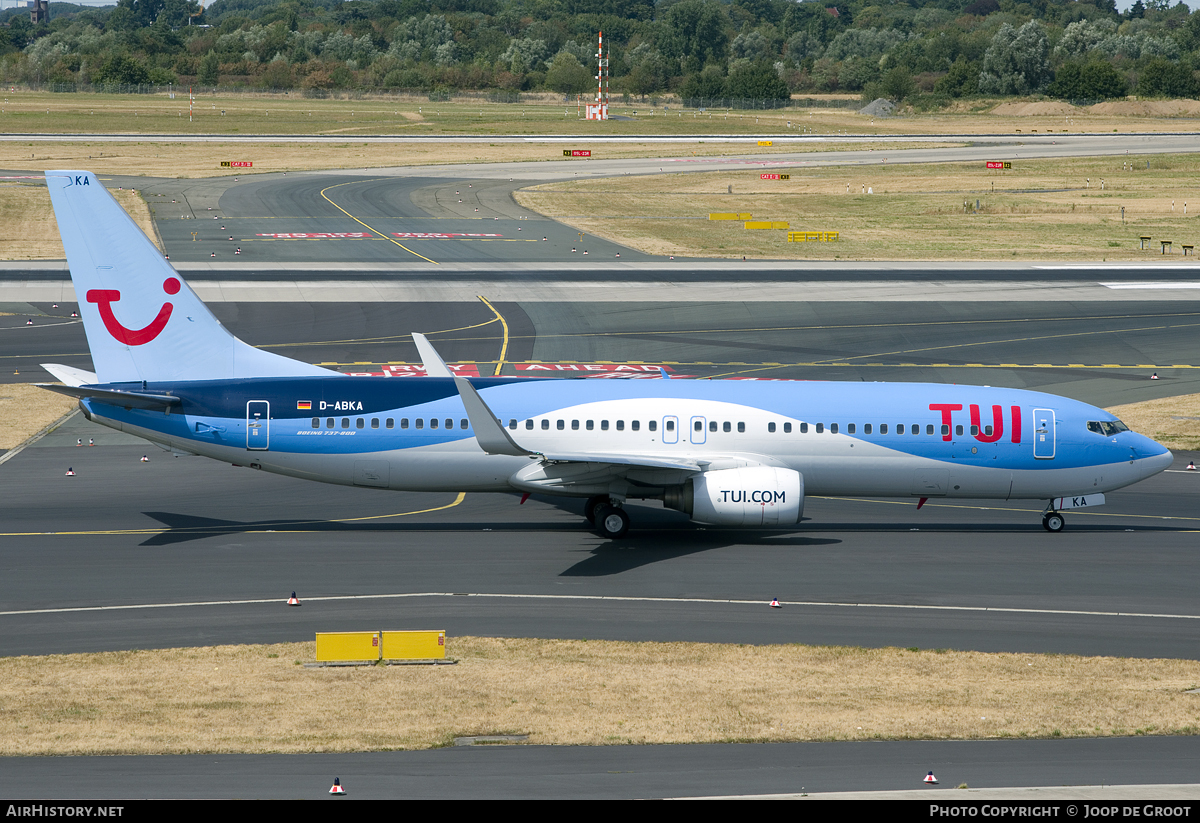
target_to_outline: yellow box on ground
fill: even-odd
[[[708,218],[710,220],[748,220],[752,218],[752,213],[709,213]]]
[[[759,146],[772,146],[772,140],[761,140],[757,142]]]
[[[786,221],[748,221],[744,223],[744,229],[788,229],[790,224]]]
[[[432,630],[430,631],[382,631],[382,658],[386,660],[413,659],[421,660],[428,659],[445,659],[445,630]]]
[[[836,242],[839,238],[839,232],[814,232],[788,231],[788,242]]]
[[[349,661],[376,661],[380,659],[381,649],[380,632],[341,632],[337,633],[316,633],[316,662]]]

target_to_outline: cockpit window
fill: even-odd
[[[1092,432],[1103,436],[1110,437],[1129,430],[1125,424],[1118,420],[1111,421],[1087,421],[1087,429]]]

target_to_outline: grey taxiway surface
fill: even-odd
[[[1200,617],[1195,580],[1200,477],[1177,469],[1110,497],[1105,509],[1068,515],[1069,531],[1049,536],[1038,525],[1038,506],[1014,502],[929,504],[918,513],[911,501],[809,500],[804,527],[786,534],[700,528],[655,506],[638,506],[631,538],[609,544],[585,529],[574,504],[506,496],[393,494],[313,485],[163,452],[77,418],[0,464],[0,563],[0,655],[305,639],[315,631],[437,623],[452,634],[888,645],[1194,658]],[[281,243],[260,261],[207,269],[200,254],[187,271],[223,322],[252,343],[349,371],[417,360],[406,333],[427,330],[448,359],[493,367],[502,341],[493,315],[470,291],[484,280],[508,328],[505,374],[536,360],[568,366],[607,360],[667,363],[679,374],[982,383],[1038,388],[1104,405],[1198,391],[1200,296],[1187,269],[1057,273],[1040,270],[973,272],[975,285],[944,293],[961,275],[878,272],[891,291],[865,289],[843,270],[809,283],[797,270],[760,276],[787,289],[786,300],[715,292],[737,273],[720,263],[712,276],[677,271],[662,279],[664,293],[639,301],[633,271],[575,272],[570,252],[539,234],[537,241],[458,248],[532,249],[521,285],[494,274],[510,251],[464,253],[457,280],[395,270],[404,253],[378,237],[389,253],[330,283],[332,244],[320,238],[291,245],[322,250],[311,283],[293,276],[280,283]],[[342,773],[417,772],[443,762],[477,776],[470,791],[492,797],[514,767],[554,781],[516,781],[512,795],[635,796],[795,791],[797,771],[772,773],[768,760],[798,763],[801,775],[821,772],[833,748],[678,747],[657,761],[653,749],[638,750],[641,783],[602,779],[631,758],[626,750],[577,750],[577,767],[562,769],[562,754],[418,753],[398,765],[385,759],[340,760]],[[1183,781],[1167,764],[1195,762],[1194,738],[1099,742],[1089,769],[1068,768],[1075,751],[1049,744],[1010,759],[985,743],[977,756],[994,767],[970,785]],[[5,381],[26,381],[39,361],[88,366],[81,328],[71,320],[61,272],[52,266],[3,280],[0,302],[37,318],[0,317]],[[294,199],[332,220],[320,191],[347,178],[291,177],[215,192],[219,218]],[[373,220],[461,184],[444,176],[429,187],[350,182],[363,203],[339,202]],[[256,759],[253,796],[300,796],[275,759]],[[877,771],[848,771],[823,789],[900,788]],[[894,744],[896,774],[936,767],[920,744]],[[21,767],[42,796],[67,796],[34,778],[55,771],[28,760]],[[189,759],[161,767],[216,777],[236,758],[210,768]],[[73,787],[110,767],[72,759]],[[1104,282],[1166,283],[1170,289],[1124,292]],[[170,795],[204,796],[198,780],[182,778]],[[193,241],[162,231],[173,260]],[[476,219],[447,213],[439,219],[444,234]],[[522,228],[549,224],[518,213],[505,218]],[[884,749],[841,749],[861,763]],[[404,784],[378,777],[371,784],[393,795]],[[306,602],[301,610],[281,606],[292,589]]]

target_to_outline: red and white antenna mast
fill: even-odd
[[[587,105],[586,120],[608,120],[609,88],[609,55],[605,52],[603,44],[603,34],[599,31],[598,38],[598,49],[596,55],[598,61],[596,78],[598,83],[597,90],[596,103]]]

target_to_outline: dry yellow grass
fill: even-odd
[[[0,661],[0,755],[153,753],[361,751],[442,746],[461,734],[528,734],[530,743],[567,745],[904,738],[951,739],[1196,733],[1200,726],[1200,696],[1184,693],[1200,684],[1200,663],[1193,661],[820,647],[463,638],[449,640],[449,653],[460,661],[457,666],[308,669],[296,663],[313,659],[313,643],[7,658]]]
[[[31,384],[0,384],[0,449],[13,449],[41,430],[77,407],[76,399],[35,387]]]
[[[1174,450],[1200,450],[1200,393],[1116,406],[1108,409],[1134,430],[1145,435]]]
[[[585,231],[650,253],[701,256],[833,260],[968,260],[1113,261],[1163,260],[1157,240],[1171,240],[1176,259],[1183,244],[1196,244],[1200,237],[1194,218],[1200,211],[1200,199],[1189,184],[1200,170],[1200,157],[1191,155],[1153,157],[1147,170],[1145,158],[1107,157],[1020,161],[1010,172],[988,171],[981,163],[812,168],[772,168],[791,175],[790,180],[761,180],[757,169],[697,174],[582,180],[546,184],[518,191],[515,198],[524,206]],[[786,232],[745,230],[738,221],[707,221],[709,212],[750,212],[756,220],[788,221],[792,231],[838,231],[838,242],[788,243]],[[1155,239],[1147,249],[1138,248],[1142,234]]]
[[[0,185],[0,260],[65,259],[65,254],[51,204],[48,190],[42,185],[11,185]],[[147,235],[161,246],[147,205],[139,193],[130,189],[109,189],[111,193]]]

